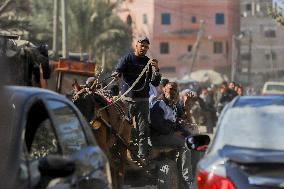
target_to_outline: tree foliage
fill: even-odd
[[[25,0],[0,0],[0,32],[3,33],[13,34],[24,35],[28,33],[29,27],[28,14],[29,16],[30,10],[29,3]]]
[[[44,1],[40,0],[30,0],[31,13],[29,19],[31,29],[29,35],[29,40],[35,43],[47,43],[50,47],[52,46],[52,42],[53,22],[53,0]]]
[[[102,57],[105,57],[105,65],[104,69],[108,70],[112,69],[114,64],[121,55],[130,49],[131,45],[131,41],[132,37],[130,28],[124,23],[115,15],[113,13],[113,9],[115,8],[115,4],[109,3],[103,0],[84,0],[80,1],[72,2],[69,13],[72,21],[72,25],[70,25],[70,31],[68,32],[73,40],[70,40],[72,49],[76,49],[78,51],[83,51],[95,54],[96,62],[100,65],[102,65]]]
[[[284,25],[284,17],[281,13],[280,15],[275,8],[269,8],[268,11],[268,15],[269,15],[279,23],[282,25]]]
[[[87,52],[95,56],[95,58],[97,65],[102,65],[102,59],[104,59],[105,65],[104,69],[108,70],[112,69],[118,58],[131,48],[131,41],[132,37],[131,30],[128,26],[113,13],[116,4],[111,3],[106,0],[74,0],[70,1],[67,1],[67,15],[68,31],[67,35],[69,52]],[[31,41],[36,44],[42,42],[46,43],[52,47],[53,18],[53,0],[46,1],[38,0],[0,0],[0,27],[7,29],[20,29],[28,33],[26,39]],[[1,14],[1,6],[8,2],[6,1],[10,1],[4,10]],[[59,41],[61,40],[61,33],[60,31]],[[61,12],[61,7],[59,7],[59,12]]]

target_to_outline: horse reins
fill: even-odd
[[[136,85],[142,77],[149,67],[149,66],[151,63],[151,61],[148,61],[148,62],[145,67],[144,67],[142,71],[137,78],[133,83],[129,89],[128,87],[128,90],[124,92],[121,96],[112,102],[108,105],[99,109],[97,112],[99,115],[101,111],[111,106],[120,100],[126,97],[126,96]],[[111,80],[113,81],[116,79]]]
[[[132,154],[138,158],[138,162],[144,166],[145,166],[145,163],[139,159],[139,158],[125,141],[117,132],[118,131],[112,130],[112,129],[111,125],[105,120],[101,117],[100,112],[105,109],[113,105],[117,104],[117,102],[125,97],[136,85],[142,77],[144,74],[148,69],[151,62],[149,60],[148,62],[145,67],[144,67],[142,71],[137,78],[133,83],[128,90],[124,92],[121,96],[106,106],[103,107],[98,110],[95,116],[96,117],[97,115],[97,118],[101,119],[106,126],[111,129],[111,131],[123,144]],[[102,89],[104,89],[108,87],[110,85],[115,81],[115,77],[107,86]],[[147,82],[146,80],[143,87],[145,87],[145,83]],[[147,75],[146,78],[147,80]]]

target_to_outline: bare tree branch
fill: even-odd
[[[5,10],[13,1],[14,0],[7,0],[1,5],[0,10],[0,14],[2,14]]]

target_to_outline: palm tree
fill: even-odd
[[[22,34],[27,33],[29,27],[28,14],[30,11],[29,3],[25,3],[25,1],[23,0],[0,0],[0,28],[1,32],[7,32],[11,34],[18,34],[18,35]]]
[[[72,42],[72,48],[81,52],[88,52],[95,55],[97,64],[100,64],[103,70],[108,70],[113,68],[113,63],[126,51],[130,49],[131,45],[131,41],[132,37],[130,28],[124,23],[115,15],[113,14],[113,10],[116,5],[103,0],[83,0],[81,1],[73,1],[70,6],[73,6],[69,9],[70,11],[70,18],[72,23],[68,25],[70,25],[70,42]]]

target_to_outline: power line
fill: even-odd
[[[198,34],[197,39],[193,47],[192,53],[192,57],[191,62],[189,69],[189,73],[191,73],[196,59],[197,54],[199,50],[201,40],[204,34],[204,22],[201,22],[200,24],[200,28]]]

